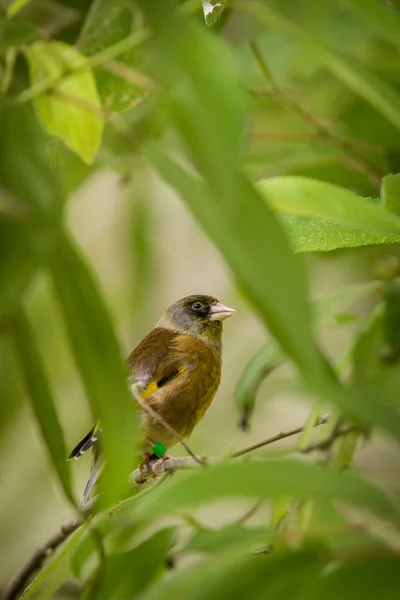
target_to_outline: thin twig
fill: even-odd
[[[325,127],[320,120],[303,108],[298,102],[294,100],[284,91],[279,87],[272,75],[260,51],[258,45],[254,42],[250,42],[250,48],[262,74],[272,89],[288,107],[297,114],[300,118],[314,129],[318,134],[329,142],[337,147],[350,158],[354,165],[359,170],[368,174],[373,184],[379,188],[382,177],[384,173],[373,164],[367,160],[354,148],[353,144],[343,138],[338,134]]]
[[[129,83],[146,91],[154,91],[156,88],[156,84],[149,76],[134,69],[119,61],[112,60],[102,65],[102,68],[114,75],[124,80]]]
[[[244,448],[235,452],[228,457],[230,458],[236,458],[260,448],[266,446],[275,442],[301,433],[304,429],[304,427],[298,427],[291,430],[285,432],[281,432],[267,439]],[[325,423],[327,419],[327,415],[320,415],[320,417],[314,427],[316,427]]]
[[[341,430],[339,427],[335,427],[331,434],[326,438],[309,445],[300,451],[305,453],[309,453],[316,450],[326,451],[330,450],[334,442],[338,439],[348,434],[357,431],[361,430],[357,427],[353,426],[349,426]]]
[[[106,109],[96,105],[83,99],[58,89],[50,91],[51,95],[66,101],[89,113],[94,115],[105,121],[109,122],[119,127],[123,127],[124,129],[128,129],[123,119],[118,115]]]
[[[264,501],[264,499],[262,499],[258,501],[238,519],[234,522],[237,524],[243,524],[247,522],[258,510],[260,508]]]
[[[311,133],[299,132],[277,132],[270,131],[266,132],[254,132],[249,135],[253,140],[285,142],[321,141],[326,142],[327,135],[320,131]],[[373,144],[364,140],[352,139],[346,141],[353,146],[376,152],[382,152],[383,148],[379,145]],[[332,135],[332,131],[327,128],[331,135]]]
[[[195,461],[200,464],[203,464],[202,460],[193,453],[193,452],[180,434],[160,415],[145,401],[142,398],[137,384],[131,385],[131,391],[135,399],[144,411],[146,412],[159,423],[168,431],[169,431],[182,446],[185,450],[192,458]]]

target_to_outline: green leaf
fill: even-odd
[[[126,371],[110,317],[92,274],[71,242],[65,236],[52,256],[51,271],[54,286],[67,328],[75,361],[79,370],[94,413],[101,421],[102,431],[101,435],[102,447],[107,463],[100,481],[100,498],[95,507],[108,506],[118,499],[128,490],[128,473],[133,470],[139,439],[139,420],[126,380]],[[93,423],[87,425],[89,430]]]
[[[70,501],[75,504],[71,483],[70,472],[66,461],[67,455],[62,428],[57,413],[49,383],[45,373],[35,340],[28,321],[22,310],[13,321],[13,329],[15,342],[32,407],[50,458],[65,494]]]
[[[206,25],[210,27],[215,25],[219,20],[222,14],[226,7],[230,4],[230,0],[209,0],[211,1],[204,0],[202,3],[203,12]]]
[[[105,564],[100,566],[92,581],[92,586],[96,586],[97,591],[96,600],[108,600],[134,597],[152,582],[155,577],[165,569],[166,559],[175,531],[174,527],[161,530],[128,552],[107,556]],[[84,598],[91,597],[91,589],[89,585],[88,593]]]
[[[67,541],[57,553],[49,561],[42,569],[30,585],[21,596],[21,600],[27,600],[31,599],[38,600],[50,600],[54,598],[54,594],[67,580],[70,576],[71,570],[70,565],[71,555],[75,548],[78,542],[85,532],[88,525],[84,523]]]
[[[324,575],[311,582],[310,589],[299,596],[299,600],[305,600],[311,597],[316,598],[324,598],[324,600],[352,600],[356,597],[366,600],[374,600],[378,597],[382,600],[396,600],[398,593],[398,576],[400,565],[399,556],[388,556],[377,556],[345,562],[341,561],[335,564],[335,568],[327,570]]]
[[[101,105],[92,71],[85,67],[85,57],[73,47],[59,41],[38,42],[27,48],[25,52],[30,68],[30,77],[32,85],[39,84],[48,79],[54,79],[54,86],[52,90],[35,98],[34,106],[37,117],[49,134],[59,137],[68,147],[79,155],[88,163],[92,163],[100,144],[103,130],[103,120],[101,114]]]
[[[350,228],[344,225],[323,219],[316,218],[298,215],[280,214],[278,216],[288,235],[294,252],[327,252],[338,249],[345,248],[351,248],[368,245],[387,244],[396,243],[400,241],[400,235],[396,234],[392,234],[388,235],[372,231]]]
[[[327,220],[354,228],[361,229],[360,236],[361,240],[364,231],[383,234],[387,236],[400,236],[400,218],[369,199],[359,197],[347,189],[324,182],[302,177],[288,176],[284,177],[276,177],[260,181],[257,186],[271,209],[283,213],[288,213]]]
[[[395,174],[389,174],[382,178],[381,195],[384,207],[388,210],[399,216],[400,216],[400,173]]]
[[[249,1],[241,6],[247,10],[257,15],[268,26],[299,41],[307,47],[315,59],[325,66],[334,76],[345,84],[356,94],[360,95],[398,129],[400,129],[400,97],[395,90],[384,81],[374,74],[362,64],[347,56],[338,53],[322,43],[313,33],[299,28],[269,6],[263,3]]]
[[[136,31],[141,23],[141,16],[135,3],[130,0],[121,0],[117,2],[113,0],[94,0],[86,17],[79,39],[79,48],[82,53],[89,56],[97,53],[127,37]],[[96,82],[103,106],[107,109],[120,112],[131,107],[136,99],[144,95],[146,87],[138,77],[136,84],[132,82],[132,77],[128,79],[123,77],[123,66],[136,70],[143,61],[140,49],[134,48],[118,57],[121,75],[117,76],[105,68],[100,66],[95,72]]]
[[[173,479],[154,489],[151,494],[142,499],[138,498],[134,504],[134,513],[140,518],[151,518],[155,511],[162,513],[176,512],[187,506],[196,506],[231,497],[272,498],[283,496],[308,497],[343,500],[361,508],[367,509],[385,518],[398,518],[399,510],[382,489],[352,472],[343,473],[313,464],[287,459],[272,459],[252,461],[224,463],[198,470],[176,473]]]

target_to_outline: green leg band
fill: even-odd
[[[159,459],[160,458],[166,453],[166,448],[160,443],[156,443],[152,449],[152,453],[156,455]]]

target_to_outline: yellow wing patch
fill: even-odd
[[[172,381],[187,369],[186,365],[181,365],[181,366],[167,375],[163,377],[157,381],[153,380],[148,384],[141,394],[142,398],[146,400],[154,393]]]

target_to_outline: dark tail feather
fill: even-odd
[[[96,424],[89,432],[76,446],[69,455],[68,460],[73,458],[77,459],[89,449],[93,446],[98,439],[98,435],[99,429]]]

